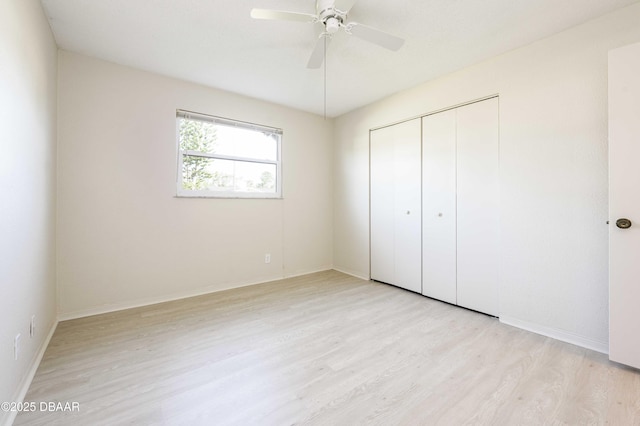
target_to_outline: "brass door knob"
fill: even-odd
[[[621,218],[616,221],[616,226],[621,229],[627,229],[631,227],[632,226],[632,222],[628,219],[624,218]]]

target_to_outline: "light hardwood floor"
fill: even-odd
[[[24,401],[80,402],[80,413],[20,413],[15,425],[116,425],[125,424],[228,425],[275,425],[302,424],[336,425],[379,424],[581,425],[585,424],[640,425],[640,372],[610,363],[605,355],[507,326],[493,318],[448,305],[387,285],[364,281],[334,271],[330,271],[198,297],[60,323]]]

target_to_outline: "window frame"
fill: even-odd
[[[238,199],[282,199],[282,143],[283,131],[279,128],[231,119],[184,110],[176,109],[176,149],[177,155],[176,198],[215,198]],[[183,188],[183,162],[184,156],[189,156],[241,162],[274,165],[276,169],[275,184],[275,192],[251,192],[231,190],[227,191],[203,190],[189,190]],[[260,132],[267,132],[278,136],[276,140],[276,160],[259,159],[250,157],[235,156],[190,150],[180,150],[180,119],[190,119],[239,128]]]

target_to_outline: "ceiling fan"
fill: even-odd
[[[403,44],[405,40],[371,27],[354,22],[348,21],[348,13],[358,0],[316,0],[316,14],[314,14],[253,8],[250,16],[255,19],[280,20],[313,23],[311,24],[321,23],[324,28],[317,41],[307,65],[308,68],[319,68],[323,63],[326,51],[326,47],[334,34],[342,28],[346,33],[396,52]]]

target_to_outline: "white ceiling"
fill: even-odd
[[[315,13],[314,0],[42,0],[59,47],[109,61],[277,103],[322,115],[324,106],[323,69],[309,70],[306,65],[316,39],[317,28],[307,23],[255,20],[249,18],[252,7]],[[397,52],[392,52],[343,33],[335,35],[327,55],[327,116],[334,117],[399,91],[540,39],[638,1],[637,0],[361,0],[351,10],[349,20],[375,27],[406,39],[405,45]]]

